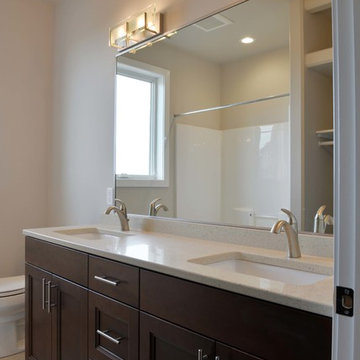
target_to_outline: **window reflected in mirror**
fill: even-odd
[[[168,77],[168,72],[162,69],[153,67],[136,61],[117,61],[116,86],[116,120],[115,124],[116,132],[115,144],[116,150],[116,163],[115,168],[117,186],[135,187],[140,186],[167,186],[166,149],[165,133],[167,127],[166,106],[166,88],[169,82]]]

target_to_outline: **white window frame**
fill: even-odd
[[[151,154],[154,158],[150,162],[154,176],[130,175],[132,174],[122,176],[115,173],[117,187],[169,187],[169,146],[167,137],[169,126],[169,97],[170,71],[121,56],[118,56],[116,63],[116,74],[128,76],[142,80],[150,80],[153,85],[152,107],[154,107],[151,120]],[[115,155],[116,153],[116,134],[115,136]],[[115,114],[117,104],[115,100]],[[116,125],[116,116],[115,118],[115,127]]]

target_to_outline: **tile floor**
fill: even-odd
[[[0,360],[24,360],[25,358],[25,357],[24,353],[20,353],[9,357],[3,358]]]

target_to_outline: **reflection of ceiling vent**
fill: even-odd
[[[215,30],[233,23],[232,21],[221,15],[217,14],[217,15],[212,16],[205,19],[193,25],[195,26],[202,30],[206,32],[209,32]]]

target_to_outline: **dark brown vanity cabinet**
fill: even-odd
[[[26,265],[27,292],[26,307],[26,358],[40,360],[70,360],[72,359],[87,360],[87,290],[71,282],[34,267],[30,265]]]
[[[135,267],[94,256],[39,240],[27,237],[26,242],[26,360],[101,360],[109,359],[138,360],[139,326],[139,269]]]
[[[88,360],[87,353],[88,303],[87,288],[78,284],[87,285],[87,254],[75,251],[27,237],[26,242],[26,359],[47,360]]]
[[[41,360],[203,360],[331,360],[331,318],[280,305],[162,274],[106,259],[27,237],[26,246],[26,359]]]

